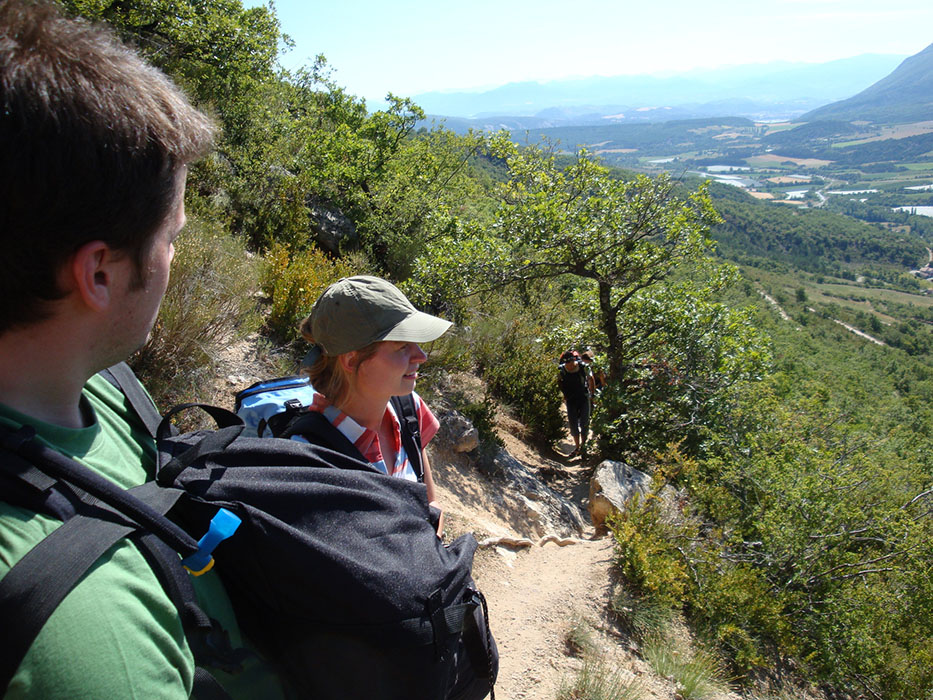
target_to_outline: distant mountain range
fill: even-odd
[[[904,60],[893,72],[852,97],[816,109],[801,116],[800,121],[836,120],[841,121],[864,121],[893,124],[933,120],[933,43],[926,49]]]
[[[414,101],[436,119],[444,119],[450,129],[483,128],[534,129],[558,126],[600,125],[725,116],[736,116],[765,121],[792,119],[825,105],[851,97],[885,77],[900,64],[904,66],[916,56],[904,61],[904,56],[866,54],[861,56],[816,64],[780,62],[737,66],[665,76],[630,76],[596,77],[540,83],[536,82],[512,83],[484,92],[432,92],[413,96]],[[933,80],[933,74],[927,69],[926,80]]]

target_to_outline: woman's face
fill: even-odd
[[[406,395],[414,391],[418,369],[427,357],[418,344],[409,342],[385,341],[378,344],[375,354],[361,363],[356,370],[351,381],[352,390],[362,396],[383,402],[394,396]]]

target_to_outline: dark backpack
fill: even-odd
[[[497,670],[497,653],[486,623],[483,600],[469,574],[476,542],[469,534],[444,547],[431,527],[423,485],[386,477],[364,462],[314,445],[288,440],[243,437],[240,419],[226,410],[206,406],[220,428],[172,436],[168,415],[157,428],[158,479],[126,492],[77,463],[31,440],[28,428],[2,432],[2,446],[15,455],[4,455],[2,474],[20,502],[31,499],[38,511],[49,512],[48,501],[65,500],[75,514],[42,543],[54,541],[46,551],[61,555],[25,572],[44,576],[33,580],[16,574],[25,557],[0,582],[0,616],[8,631],[35,628],[31,638],[14,642],[23,653],[15,660],[5,647],[3,663],[12,675],[45,619],[36,624],[34,611],[41,607],[48,615],[89,566],[123,535],[154,542],[163,555],[150,560],[167,590],[187,581],[171,549],[188,558],[205,553],[188,533],[209,533],[211,520],[224,508],[243,521],[235,534],[216,545],[213,556],[244,633],[303,698],[409,698],[478,700],[491,692]],[[234,667],[236,660],[221,643],[223,635],[188,611],[186,630],[199,625],[208,651]],[[185,592],[168,591],[182,611],[193,605]],[[136,389],[122,385],[132,403]],[[64,530],[68,537],[54,545],[55,536]],[[82,550],[79,564],[71,550]]]
[[[568,372],[563,365],[559,365],[559,385],[564,396],[571,400],[580,400],[584,399],[588,396],[587,371],[585,367],[581,363],[577,372]]]

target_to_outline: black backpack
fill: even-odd
[[[43,512],[66,515],[66,522],[32,551],[44,546],[44,561],[28,554],[0,582],[0,617],[6,626],[0,683],[7,683],[45,620],[87,568],[120,537],[131,536],[148,544],[143,550],[181,612],[195,654],[208,654],[207,665],[236,668],[236,651],[224,647],[222,633],[195,608],[190,584],[172,550],[188,558],[200,553],[194,537],[209,531],[211,521],[223,508],[243,521],[235,534],[216,545],[213,556],[244,633],[301,697],[478,700],[491,692],[498,667],[497,652],[486,622],[484,601],[469,575],[476,542],[469,534],[444,547],[431,526],[423,484],[387,478],[365,462],[317,446],[289,440],[241,437],[242,425],[234,413],[208,406],[220,429],[172,435],[171,413],[157,427],[158,479],[126,492],[80,465],[31,439],[30,430],[0,431],[5,454],[0,471],[4,498]],[[145,394],[125,377],[119,382],[135,407]],[[223,697],[201,682],[204,697]],[[155,423],[154,407],[145,422]]]

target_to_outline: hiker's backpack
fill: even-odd
[[[369,464],[317,446],[290,440],[244,437],[242,422],[232,412],[205,406],[220,428],[173,436],[169,418],[184,406],[170,412],[157,428],[158,478],[127,492],[74,461],[31,439],[30,429],[0,430],[4,498],[15,488],[19,501],[31,500],[37,510],[51,511],[42,504],[64,499],[75,514],[40,544],[51,557],[18,574],[23,558],[0,582],[0,619],[24,655],[44,622],[32,614],[40,607],[47,616],[98,557],[124,535],[153,544],[152,566],[183,614],[186,631],[200,624],[209,650],[218,636],[209,621],[199,620],[190,595],[172,589],[189,584],[172,549],[197,569],[209,559],[207,547],[214,544],[213,557],[244,633],[290,683],[299,697],[336,698],[479,700],[492,691],[498,664],[480,593],[475,588],[469,573],[476,542],[469,534],[444,547],[429,521],[424,486],[406,480],[386,478]],[[155,421],[154,407],[137,406],[145,392],[120,378],[124,392],[148,425]],[[229,515],[243,521],[234,534],[224,539],[222,520]],[[15,672],[20,660],[9,658],[5,648],[3,668]],[[10,632],[31,629],[33,638]]]
[[[308,377],[295,375],[257,382],[234,394],[234,410],[243,421],[246,427],[245,434],[255,435],[261,437],[277,436],[281,431],[281,427],[302,409],[312,405],[315,392]]]
[[[559,365],[559,385],[564,396],[572,399],[583,399],[588,396],[587,369],[581,363],[577,372],[568,372],[563,365]]]
[[[266,437],[316,436],[310,442],[342,452],[356,458],[362,458],[356,449],[339,431],[331,430],[329,422],[318,413],[307,411],[314,399],[314,390],[308,377],[288,376],[255,383],[234,394],[234,410],[245,423],[250,434]],[[390,401],[399,420],[401,437],[409,462],[418,481],[423,483],[422,445],[415,401],[412,394],[392,397]]]

